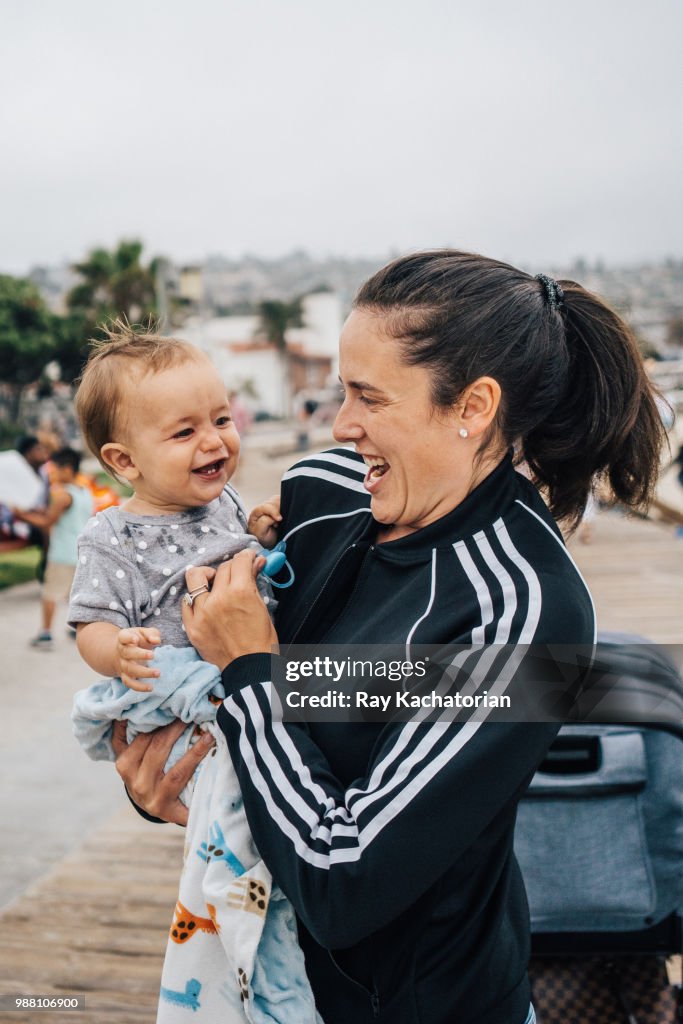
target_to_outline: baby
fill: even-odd
[[[245,547],[273,544],[280,515],[276,498],[256,508],[248,520],[238,495],[227,483],[237,467],[240,444],[222,379],[207,356],[187,342],[140,332],[119,321],[110,327],[106,341],[93,347],[75,402],[85,440],[105,468],[132,487],[135,493],[121,506],[107,509],[91,519],[81,537],[69,613],[82,657],[98,673],[111,677],[76,695],[74,717],[75,732],[93,758],[111,758],[111,719],[126,718],[132,726],[147,730],[179,716],[189,723],[205,723],[217,742],[194,780],[181,887],[165,962],[158,1021],[169,1024],[185,1014],[184,993],[192,989],[193,1020],[315,1022],[316,1014],[296,939],[293,910],[272,882],[251,840],[232,764],[220,730],[214,724],[216,705],[224,695],[216,667],[205,664],[188,644],[181,618],[185,571],[192,565],[216,565]],[[196,731],[191,724],[171,756],[177,758]],[[259,587],[266,603],[271,602],[266,581],[260,576]]]
[[[154,646],[161,643],[187,647],[180,611],[185,572],[190,564],[214,565],[256,541],[247,534],[258,530],[257,538],[265,545],[275,539],[274,522],[279,518],[274,503],[256,510],[249,525],[237,493],[227,485],[238,463],[240,440],[231,417],[225,386],[209,358],[186,342],[139,333],[121,323],[110,328],[108,341],[94,348],[85,370],[75,403],[85,439],[106,470],[135,489],[132,497],[121,506],[107,509],[93,520],[79,543],[79,561],[72,591],[70,619],[77,628],[79,653],[92,668],[106,676],[118,676],[132,689],[151,690],[143,681],[160,674],[148,665]],[[262,583],[263,600],[270,600]]]

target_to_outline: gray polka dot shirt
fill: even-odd
[[[132,626],[154,626],[160,631],[162,644],[184,647],[189,645],[181,619],[181,599],[185,592],[185,572],[190,566],[209,565],[214,567],[246,547],[260,548],[258,540],[246,532],[246,514],[237,493],[227,486],[220,496],[208,505],[179,513],[155,516],[131,514],[119,507],[108,508],[89,520],[79,538],[77,566],[71,593],[69,619],[71,625],[105,620],[121,628]],[[259,589],[267,604],[273,605],[267,584],[259,576]]]

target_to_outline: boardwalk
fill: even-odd
[[[85,997],[86,1008],[83,1012],[15,1011],[7,1019],[12,1022],[54,1024],[94,1024],[108,1019],[114,1024],[152,1024],[155,1019],[161,963],[177,892],[177,881],[182,860],[183,831],[175,826],[153,826],[144,822],[132,809],[120,812],[30,890],[2,916],[0,993],[65,996],[78,994]]]
[[[612,512],[598,516],[595,522],[594,542],[584,545],[575,540],[570,541],[570,550],[590,586],[597,609],[599,629],[638,633],[654,641],[666,644],[683,644],[683,537],[677,538],[673,527],[658,523],[642,522]]]
[[[121,1024],[153,1024],[163,950],[173,908],[182,852],[182,831],[172,826],[151,826],[126,808],[96,832],[83,845],[37,883],[0,917],[0,993],[58,995],[85,993],[88,1008],[73,1019],[83,1024],[109,1020]],[[571,550],[594,592],[601,628],[637,632],[666,644],[683,641],[683,539],[676,539],[673,529],[612,514],[599,515],[592,544],[571,543]],[[8,1019],[18,1022],[64,1023],[69,1017],[48,1011],[38,1014],[16,1012]],[[253,487],[253,479],[246,479],[241,486]]]

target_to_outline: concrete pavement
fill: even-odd
[[[0,592],[0,634],[2,638],[0,675],[3,722],[3,741],[0,747],[0,819],[3,823],[0,838],[0,907],[4,907],[30,883],[82,841],[86,833],[128,802],[112,765],[91,762],[72,738],[69,717],[73,693],[97,678],[79,658],[74,641],[65,634],[65,609],[61,609],[55,630],[56,644],[53,652],[35,651],[27,643],[39,626],[39,584],[32,582]]]

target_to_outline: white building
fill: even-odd
[[[336,378],[338,370],[338,341],[342,323],[341,299],[336,293],[322,292],[305,296],[302,303],[304,327],[287,329],[288,356],[284,359],[273,345],[259,337],[260,320],[257,315],[202,318],[194,317],[173,333],[207,352],[218,368],[229,390],[240,390],[247,385],[259,396],[249,404],[274,416],[286,416],[292,413],[292,397],[303,389],[320,389]]]

